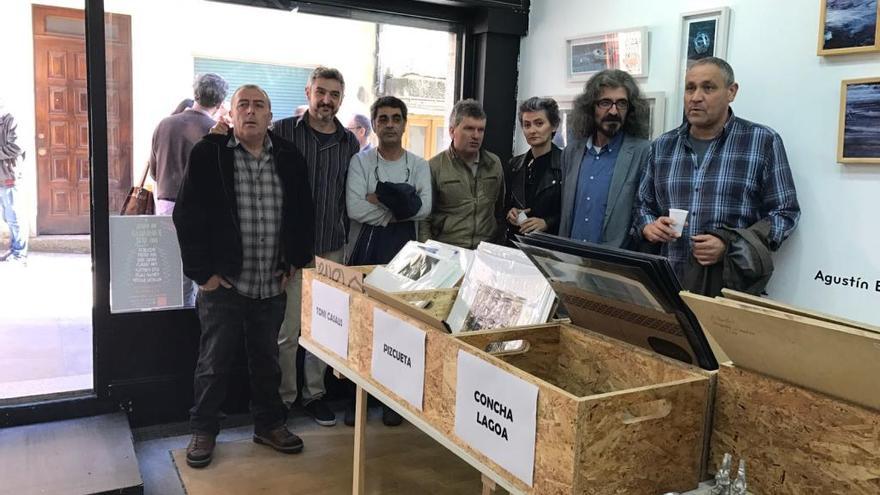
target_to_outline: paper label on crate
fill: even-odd
[[[344,291],[335,288],[317,280],[312,280],[312,336],[317,342],[326,347],[345,360],[348,352],[349,322],[349,307],[350,295]]]
[[[373,321],[373,343],[371,367],[371,374],[374,379],[418,409],[422,411],[425,369],[425,352],[426,332],[379,309],[374,308]]]
[[[533,485],[538,387],[463,350],[458,350],[455,419],[455,432],[457,436],[504,468],[529,486]]]

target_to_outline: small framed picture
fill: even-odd
[[[878,0],[821,0],[820,11],[820,20],[817,55],[835,55],[875,51],[880,49],[880,31],[878,31]]]
[[[560,122],[556,134],[553,139],[553,143],[559,147],[563,148],[574,139],[574,131],[570,125],[570,116],[573,111],[574,100],[577,98],[577,95],[565,95],[561,96],[552,96],[557,102],[560,112]]]
[[[648,77],[648,32],[646,28],[635,28],[633,29],[578,36],[567,40],[567,78],[571,81],[585,81],[594,73],[608,69],[620,69],[628,72],[634,77]]]
[[[649,139],[654,140],[665,131],[665,112],[666,104],[664,92],[647,92],[644,96],[648,102],[649,108]]]
[[[844,164],[857,163],[880,164],[880,77],[841,81],[841,88],[837,161]]]
[[[678,88],[678,102],[675,106],[683,112],[683,99],[686,73],[689,67],[697,60],[710,57],[726,58],[728,41],[730,10],[729,6],[713,9],[681,14],[681,29],[680,62]]]

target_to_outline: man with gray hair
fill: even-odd
[[[631,230],[633,206],[637,187],[642,174],[650,143],[648,139],[648,106],[632,76],[622,70],[605,70],[596,74],[585,84],[583,93],[576,98],[570,124],[574,132],[574,138],[563,151],[563,187],[560,218],[559,235],[577,240],[628,248],[633,248],[637,237]]]
[[[651,146],[644,175],[639,188],[635,227],[645,240],[659,246],[662,254],[667,257],[685,289],[709,296],[718,295],[723,286],[759,294],[769,279],[772,268],[769,251],[775,251],[796,227],[800,212],[794,183],[781,137],[771,128],[736,117],[730,108],[738,90],[732,67],[725,61],[714,56],[695,61],[686,72],[684,106],[687,121],[678,128],[661,135]],[[687,221],[679,225],[671,218],[670,209],[687,210]]]
[[[293,144],[268,130],[272,118],[270,97],[257,85],[243,85],[233,94],[231,113],[233,128],[228,133],[207,135],[193,147],[173,214],[185,274],[199,284],[198,311],[201,328],[199,355],[194,381],[194,404],[190,412],[190,424],[193,435],[186,454],[187,464],[192,467],[204,467],[211,462],[219,427],[219,411],[225,397],[228,377],[242,345],[247,355],[254,431],[253,441],[284,453],[295,453],[302,450],[304,442],[286,428],[286,410],[279,394],[281,371],[279,364],[277,339],[286,304],[285,291],[292,276],[311,261],[313,254],[314,220],[311,195],[304,158]]]
[[[372,126],[370,120],[370,118],[362,114],[354,114],[350,119],[346,128],[353,133],[357,139],[360,145],[360,151],[367,151],[373,148],[372,144],[369,140],[372,133]]]
[[[506,229],[505,212],[505,189],[503,169],[499,157],[481,148],[486,124],[486,115],[480,103],[472,99],[465,99],[456,103],[450,115],[449,130],[452,141],[448,149],[435,156],[429,161],[433,192],[433,206],[431,214],[419,224],[418,233],[420,241],[431,239],[474,250],[483,240],[503,244]]]
[[[196,143],[207,134],[215,123],[215,116],[221,108],[228,91],[228,83],[217,74],[209,73],[197,76],[193,85],[193,106],[163,119],[153,132],[151,152],[148,164],[151,176],[156,180],[155,202],[155,211],[157,215],[171,215],[174,209],[176,199],[190,153]],[[183,298],[184,306],[191,307],[195,305],[195,287],[191,279],[183,277]]]

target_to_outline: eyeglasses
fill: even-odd
[[[618,111],[627,111],[629,104],[628,100],[624,99],[620,99],[615,101],[610,99],[601,99],[596,102],[597,107],[604,110],[609,110],[613,105],[617,107]]]

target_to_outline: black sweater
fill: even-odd
[[[180,246],[184,273],[198,284],[204,284],[212,275],[237,276],[242,268],[242,241],[234,182],[234,149],[227,146],[231,131],[229,135],[209,134],[195,145],[190,155],[174,209],[173,218]],[[283,188],[281,250],[282,270],[290,266],[303,267],[312,260],[314,240],[314,210],[305,161],[293,143],[268,132],[272,142],[275,167]]]

